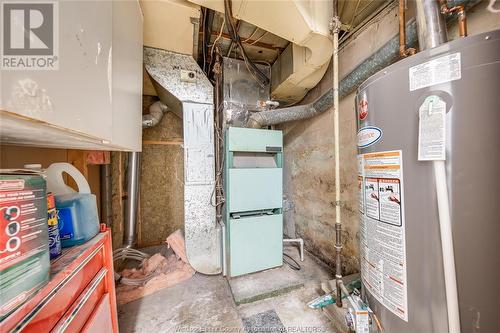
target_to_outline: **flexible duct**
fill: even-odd
[[[142,116],[142,127],[145,128],[150,128],[155,126],[160,122],[162,118],[164,113],[168,111],[168,107],[164,104],[159,101],[158,101],[154,103],[149,107],[149,113]]]
[[[315,101],[311,103],[303,105],[299,105],[270,111],[264,111],[252,114],[247,123],[247,127],[254,128],[259,128],[291,121],[301,120],[313,117],[328,110],[333,104],[333,91],[330,89]]]

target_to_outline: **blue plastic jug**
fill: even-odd
[[[48,190],[54,194],[56,206],[58,213],[60,238],[62,247],[68,247],[81,244],[93,238],[99,231],[99,221],[97,209],[96,197],[90,192],[90,188],[84,176],[73,166],[67,163],[54,163],[47,168],[46,173]],[[65,172],[74,179],[78,188],[78,192],[74,191],[72,188],[65,184],[63,176]]]

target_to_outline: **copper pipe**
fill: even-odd
[[[410,48],[406,49],[406,35],[405,26],[406,22],[405,15],[405,0],[399,0],[399,52],[401,57],[406,57],[410,55],[414,55],[416,53],[416,49],[412,48]]]
[[[458,18],[458,23],[459,33],[460,37],[466,37],[467,35],[467,30],[466,13],[464,5],[459,5],[452,7],[448,7],[447,0],[439,0],[441,12],[443,14],[448,15],[456,13]]]

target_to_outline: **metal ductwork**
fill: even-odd
[[[311,88],[317,85],[327,70],[331,57],[332,43],[329,36],[329,25],[331,14],[331,2],[310,0],[270,1],[232,0],[232,12],[236,19],[245,21],[273,34],[292,42],[278,58],[272,67],[271,88],[271,95],[273,99],[289,104],[299,102]],[[224,0],[188,0],[192,2],[219,12],[224,12]]]
[[[144,62],[145,68],[151,79],[161,102],[183,120],[184,176],[184,230],[187,256],[190,264],[195,270],[204,274],[217,274],[222,271],[221,254],[221,234],[216,222],[216,214],[212,199],[215,183],[213,108],[213,86],[191,56],[153,48],[144,47]]]
[[[264,111],[251,114],[247,123],[247,127],[256,128],[261,128],[265,126],[275,125],[291,121],[301,120],[313,117],[324,112],[333,106],[333,91],[330,89],[312,103],[273,110],[271,111]]]

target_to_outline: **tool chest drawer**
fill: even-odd
[[[6,318],[0,324],[0,332],[80,332],[106,293],[108,297],[110,306],[110,320],[113,328],[110,332],[117,332],[116,303],[114,287],[110,232],[105,230],[83,245],[72,247],[64,251],[62,255],[51,262],[51,278],[47,285],[40,290],[33,298],[25,303]]]

